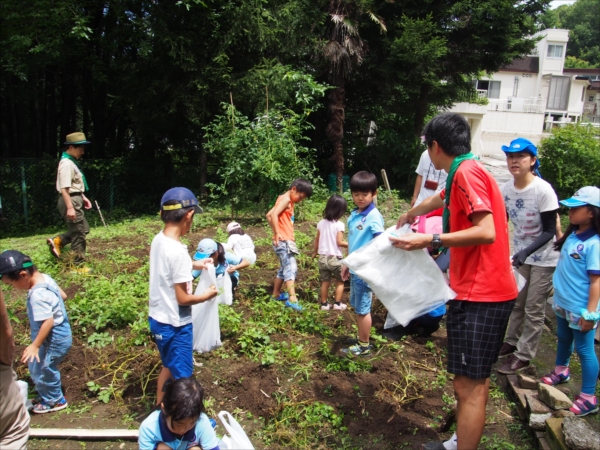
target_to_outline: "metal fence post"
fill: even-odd
[[[25,175],[25,169],[24,162],[25,161],[21,160],[21,179],[22,193],[23,205],[25,225],[27,226],[28,224],[28,214],[27,195],[27,191]]]
[[[114,203],[114,177],[112,173],[110,176],[110,188],[109,203],[110,211],[114,210],[113,209]]]

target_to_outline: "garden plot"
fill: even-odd
[[[301,251],[297,292],[305,310],[299,314],[270,299],[272,283],[278,263],[271,249],[269,231],[261,221],[240,222],[255,241],[258,259],[256,265],[241,272],[240,283],[233,306],[219,305],[223,346],[208,354],[195,354],[195,373],[207,392],[206,407],[211,417],[226,409],[238,419],[257,448],[284,449],[295,448],[418,448],[421,443],[450,437],[454,428],[451,419],[453,405],[452,376],[445,371],[446,335],[444,326],[428,339],[412,337],[392,343],[371,332],[376,352],[367,358],[348,358],[340,353],[347,337],[357,334],[352,311],[321,311],[316,304],[319,286],[316,260],[310,258],[317,216],[297,224],[297,240]],[[89,262],[94,271],[92,276],[71,275],[64,263],[54,261],[47,252],[44,235],[0,240],[0,249],[16,248],[31,256],[42,272],[51,274],[69,295],[66,305],[74,330],[74,345],[62,366],[63,384],[70,408],[56,413],[32,417],[32,427],[67,428],[137,428],[153,407],[160,361],[154,344],[149,337],[147,323],[148,258],[150,241],[161,228],[160,220],[155,217],[125,221],[92,231],[88,242]],[[493,377],[487,424],[481,448],[530,448],[532,444],[512,405]],[[211,237],[224,242],[227,219],[220,220],[210,213],[197,217],[195,227],[185,239],[191,254],[200,238]],[[4,288],[16,335],[18,355],[29,342],[24,295]],[[33,439],[28,448],[137,448],[133,442],[79,442]],[[382,329],[386,310],[375,300],[373,311],[373,327]],[[394,221],[398,210],[381,208],[390,226]],[[14,363],[19,378],[28,380],[26,365]]]

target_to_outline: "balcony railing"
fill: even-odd
[[[487,105],[488,103],[487,97],[488,91],[486,90],[474,90],[476,91],[465,92],[461,93],[456,99],[456,103],[460,103],[462,102],[481,105]]]
[[[515,112],[538,113],[542,113],[541,98],[539,97],[524,98],[514,97],[513,98],[503,99],[489,99],[489,103],[488,110],[492,111]]]

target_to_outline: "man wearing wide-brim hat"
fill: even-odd
[[[66,136],[65,149],[61,157],[58,167],[56,186],[59,195],[57,207],[67,226],[67,233],[47,239],[51,253],[56,257],[60,257],[62,248],[69,244],[75,256],[74,263],[76,272],[85,273],[89,272],[89,268],[84,266],[86,249],[86,236],[89,232],[89,226],[85,218],[84,209],[89,209],[93,206],[84,193],[88,188],[85,176],[78,166],[78,162],[85,152],[85,146],[91,143],[82,132],[76,132]]]

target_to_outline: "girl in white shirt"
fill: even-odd
[[[508,360],[497,369],[499,373],[510,375],[530,365],[530,361],[535,358],[543,329],[547,299],[552,288],[552,278],[560,253],[555,251],[553,246],[559,206],[557,197],[551,185],[539,177],[539,162],[537,158],[537,147],[530,141],[523,138],[516,138],[507,146],[502,146],[502,150],[506,153],[508,169],[514,178],[499,187],[503,195],[508,217],[513,225],[513,251],[512,264],[528,282],[519,293],[513,310],[511,314],[504,342],[500,351],[499,357],[508,356]]]
[[[314,245],[313,258],[319,255],[318,265],[321,284],[320,293],[322,310],[329,310],[333,307],[334,310],[343,310],[347,308],[346,304],[341,303],[344,287],[344,282],[341,274],[342,266],[341,261],[343,257],[341,247],[348,248],[348,243],[343,240],[343,236],[345,228],[344,223],[338,220],[347,212],[347,201],[341,196],[336,194],[331,196],[326,205],[323,215],[324,218],[317,225],[317,233]],[[333,277],[335,285],[335,302],[332,307],[327,301],[328,290]]]
[[[224,247],[226,251],[231,251],[236,255],[248,261],[252,266],[256,261],[255,246],[250,236],[245,234],[240,224],[236,222],[232,222],[228,224],[227,229],[229,236],[228,240]]]

